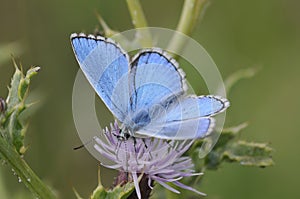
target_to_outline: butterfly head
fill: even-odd
[[[125,141],[128,140],[131,136],[132,138],[132,134],[131,131],[127,128],[123,126],[124,127],[120,128],[118,134],[116,134],[116,137],[119,138],[117,139],[121,141]]]

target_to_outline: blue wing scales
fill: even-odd
[[[147,114],[152,107],[157,104],[167,103],[174,98],[181,95],[185,92],[186,88],[185,80],[183,71],[178,69],[178,65],[175,60],[170,58],[166,53],[160,50],[156,49],[152,49],[143,51],[136,56],[133,60],[131,64],[130,79],[131,91],[130,106],[130,110],[132,114],[132,119],[135,125],[134,129],[149,124],[150,120]],[[143,114],[140,118],[141,112],[145,114]],[[146,117],[147,121],[143,121]]]
[[[210,134],[214,126],[215,122],[214,118],[206,117],[203,117],[199,118],[191,119],[179,121],[166,122],[165,124],[161,125],[155,124],[147,126],[137,131],[137,134],[143,136],[149,136],[164,139],[182,140],[189,139],[195,139],[202,138]]]
[[[208,95],[206,96],[189,96],[179,99],[172,104],[168,108],[167,121],[174,121],[190,119],[201,117],[213,116],[214,115],[220,112],[225,110],[229,105],[229,102],[225,99],[218,96]]]
[[[132,89],[131,101],[132,101],[131,108],[133,112],[137,110],[148,109],[155,104],[159,103],[174,96],[180,95],[184,93],[186,88],[184,74],[181,70],[179,70],[176,62],[161,51],[152,49],[152,50],[143,51],[136,56],[131,64],[131,70],[130,74]]]
[[[128,56],[121,48],[111,40],[101,37],[88,36],[81,34],[73,34],[71,37],[72,46],[80,66],[85,75],[92,86],[111,112],[122,122],[129,128],[136,130],[135,136],[152,136],[167,139],[192,139],[204,137],[210,133],[214,124],[214,119],[210,117],[222,111],[229,107],[229,102],[221,97],[211,96],[183,96],[186,90],[184,74],[178,67],[178,64],[164,52],[158,49],[153,49],[140,52],[133,60],[130,65]]]
[[[112,40],[98,36],[96,37],[91,35],[87,36],[83,34],[71,34],[71,41],[75,55],[83,72],[87,78],[89,82],[111,112],[122,122],[125,118],[128,112],[129,96],[128,74],[129,68],[129,59],[127,54],[116,44]]]
[[[210,117],[225,110],[229,106],[229,102],[226,99],[216,96],[207,95],[209,96],[199,96],[201,97],[193,96],[181,97],[176,100],[169,106],[165,110],[164,107],[158,107],[153,109],[150,114],[152,119],[150,123],[146,126],[138,130],[137,134],[152,136],[160,138],[169,139],[189,139],[202,138],[208,135],[211,131],[214,125],[214,119]]]

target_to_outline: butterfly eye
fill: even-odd
[[[6,109],[6,104],[4,99],[2,98],[0,98],[0,112],[3,113]]]
[[[130,134],[129,133],[125,133],[124,136],[127,141],[130,137]]]

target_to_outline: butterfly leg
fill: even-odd
[[[137,142],[135,137],[132,137],[134,146],[135,155],[136,163],[139,164],[137,158],[138,152],[136,147],[137,143]]]
[[[142,138],[142,140],[146,149],[149,147],[147,146],[145,138]]]
[[[147,152],[148,147],[146,143],[146,139],[144,138],[142,138],[142,140],[144,144],[146,150]],[[148,151],[148,153],[150,157],[151,159],[152,157],[151,151]]]

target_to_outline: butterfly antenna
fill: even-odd
[[[73,148],[73,150],[77,150],[82,148],[91,143],[93,139],[90,139],[90,140],[83,144],[79,146]]]
[[[84,144],[81,145],[73,148],[73,150],[77,150],[83,148],[84,146]]]

